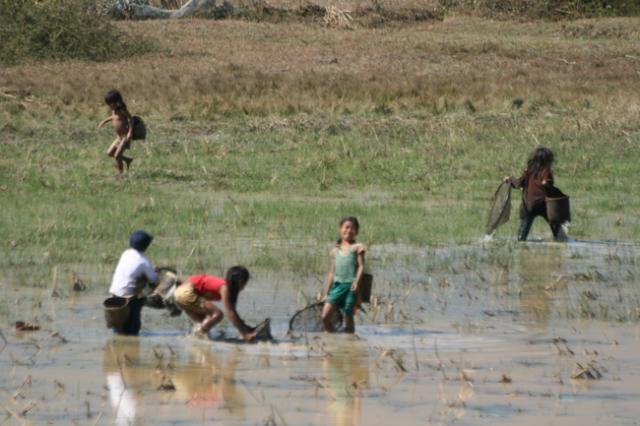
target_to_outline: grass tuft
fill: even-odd
[[[125,58],[151,51],[152,47],[150,43],[133,38],[115,27],[102,15],[96,2],[91,0],[0,0],[0,64],[14,64],[30,60],[54,60],[77,59],[103,62]]]

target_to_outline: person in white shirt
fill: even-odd
[[[139,296],[146,285],[156,283],[158,279],[157,273],[153,265],[144,254],[145,251],[151,243],[153,236],[144,231],[139,230],[132,233],[129,240],[129,246],[131,247],[123,252],[114,273],[109,291],[112,295],[129,299],[128,305],[130,313],[127,321],[122,328],[114,330],[119,334],[132,335],[137,335],[141,327],[141,311],[144,304],[144,299]]]

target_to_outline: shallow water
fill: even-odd
[[[109,266],[61,265],[51,272],[51,286],[24,286],[26,272],[17,270],[3,279],[0,289],[0,404],[7,424],[201,424],[217,422],[228,424],[419,424],[432,423],[537,424],[541,422],[569,424],[637,424],[640,413],[640,362],[640,291],[637,284],[639,248],[631,244],[577,242],[568,244],[493,242],[454,247],[374,246],[367,260],[374,277],[374,303],[357,318],[357,336],[312,334],[294,340],[286,336],[288,318],[320,290],[322,278],[278,271],[257,271],[240,300],[239,311],[253,324],[270,315],[277,343],[235,344],[222,341],[205,342],[185,337],[190,325],[185,316],[171,318],[161,310],[143,310],[143,334],[138,338],[117,337],[105,328],[100,305],[105,295],[110,272]],[[72,268],[90,283],[105,282],[79,294],[70,290],[66,272]],[[572,379],[580,365],[590,365],[603,376],[597,380]],[[17,320],[37,321],[40,331],[16,332],[11,324]],[[259,249],[287,250],[289,245],[260,242]],[[233,330],[225,327],[226,337],[234,337]]]

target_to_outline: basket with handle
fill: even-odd
[[[103,305],[107,328],[121,329],[126,323],[129,318],[130,312],[129,303],[130,299],[116,296],[112,296],[104,300]]]
[[[547,218],[549,221],[549,223],[556,224],[562,224],[571,220],[570,208],[570,204],[569,197],[563,194],[561,196],[555,197],[545,197]]]
[[[359,298],[361,303],[370,303],[373,277],[370,273],[364,273],[361,277],[359,287]]]

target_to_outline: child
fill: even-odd
[[[356,217],[346,217],[341,220],[338,228],[340,237],[336,246],[330,252],[330,263],[326,286],[324,293],[325,303],[322,314],[322,318],[325,331],[332,332],[331,318],[334,310],[338,308],[344,311],[346,319],[345,331],[349,333],[355,333],[354,316],[354,309],[357,299],[360,281],[364,268],[364,262],[365,248],[362,244],[356,243],[355,239],[359,230],[359,223]]]
[[[231,323],[235,326],[246,341],[252,341],[256,335],[255,329],[245,324],[236,311],[236,305],[239,293],[243,290],[250,278],[249,272],[244,266],[234,266],[227,271],[225,279],[208,275],[198,275],[192,276],[179,285],[175,292],[176,303],[182,308],[196,324],[193,333],[196,337],[202,338],[206,337],[209,330],[220,322],[224,316],[223,311],[213,304],[212,301],[222,301],[224,308]]]
[[[520,209],[520,216],[521,220],[517,237],[519,241],[525,241],[527,237],[535,217],[540,216],[544,217],[548,222],[545,197],[552,195],[556,190],[553,185],[553,180],[552,165],[554,162],[554,155],[551,150],[545,147],[539,147],[529,157],[526,169],[520,177],[514,179],[508,176],[504,178],[504,182],[510,183],[513,188],[523,188],[523,200]],[[566,237],[560,224],[549,223],[555,241],[564,241]]]
[[[114,296],[121,297],[129,299],[129,317],[122,329],[114,330],[118,333],[128,335],[137,335],[141,327],[141,311],[144,304],[144,299],[140,297],[142,291],[147,284],[153,284],[157,282],[158,277],[154,267],[144,254],[145,251],[151,243],[153,236],[143,231],[139,230],[132,233],[129,240],[129,244],[130,248],[124,251],[121,256],[114,273],[109,291]]]
[[[111,116],[102,121],[96,128],[101,129],[107,122],[112,121],[117,137],[109,147],[107,151],[107,155],[114,158],[116,166],[122,176],[125,163],[128,170],[133,159],[123,155],[125,150],[130,148],[130,143],[133,138],[134,122],[133,118],[127,108],[119,91],[115,90],[110,90],[105,97],[105,102],[112,110]]]

